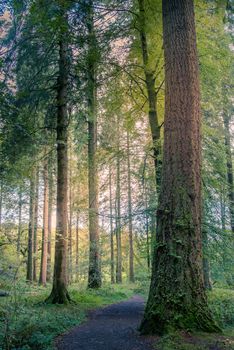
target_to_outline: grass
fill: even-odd
[[[51,285],[46,288],[27,285],[23,282],[16,285],[10,297],[0,299],[0,350],[32,350],[36,349],[45,350],[52,350],[54,340],[57,336],[82,323],[86,320],[87,311],[130,298],[134,294],[140,294],[146,299],[148,291],[148,284],[144,282],[132,284],[114,285],[104,285],[102,289],[98,290],[87,290],[85,286],[77,285],[73,285],[70,289],[70,293],[72,298],[77,304],[64,306],[60,305],[46,305],[43,302],[50,291]],[[155,349],[160,350],[234,350],[234,342],[232,336],[234,336],[234,291],[225,289],[214,289],[209,295],[209,300],[210,306],[219,325],[224,329],[224,336],[217,336],[205,334],[191,334],[184,332],[169,335],[156,339]]]
[[[229,289],[216,288],[209,292],[208,295],[209,304],[216,321],[223,330],[223,334],[219,335],[200,333],[179,332],[156,338],[155,343],[155,349],[158,350],[234,350],[234,291]]]
[[[36,286],[26,286],[23,284],[17,286],[18,290],[11,298],[2,298],[0,305],[0,349],[34,350],[49,350],[53,349],[53,342],[56,336],[65,332],[74,326],[80,324],[85,321],[87,311],[92,309],[121,301],[130,297],[134,294],[134,288],[124,286],[126,285],[104,286],[101,290],[91,291],[79,286],[72,286],[70,293],[76,304],[69,305],[65,306],[61,305],[47,305],[43,303],[51,288],[44,288]]]

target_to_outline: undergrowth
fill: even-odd
[[[70,292],[72,298],[75,304],[67,305],[48,305],[43,303],[51,288],[44,288],[36,286],[26,286],[19,283],[17,288],[11,296],[0,300],[0,350],[48,350],[53,349],[53,342],[55,337],[65,332],[74,326],[78,325],[84,321],[88,310],[124,300],[132,296],[134,292],[134,288],[128,288],[125,286],[104,286],[102,289],[93,291],[80,286],[72,286]]]
[[[87,311],[130,298],[134,294],[139,294],[146,298],[148,291],[148,284],[142,281],[134,284],[112,285],[107,285],[99,290],[87,290],[85,286],[77,285],[73,285],[70,289],[70,294],[75,303],[70,305],[48,305],[43,303],[50,291],[51,285],[46,288],[27,285],[23,282],[18,282],[10,292],[10,297],[5,297],[0,299],[0,350],[49,350],[53,349],[54,339],[74,326],[83,323],[86,317]],[[224,335],[229,336],[234,335],[234,291],[223,289],[214,289],[209,295],[209,300],[210,306],[218,323],[224,330]],[[157,350],[203,350],[210,349],[211,339],[206,338],[206,341],[196,339],[203,339],[204,335],[195,339],[196,341],[189,340],[178,334],[173,334],[159,339],[156,346]],[[227,339],[220,349],[228,350],[233,348],[233,344],[229,344]]]

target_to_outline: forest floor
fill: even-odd
[[[222,335],[200,334],[191,334],[187,332],[182,332],[162,337],[146,337],[140,336],[137,330],[143,315],[144,309],[144,300],[142,297],[135,295],[131,299],[99,309],[92,311],[89,315],[88,321],[80,326],[74,328],[65,334],[57,338],[55,347],[59,350],[230,350],[234,349],[234,337]]]
[[[102,346],[98,348],[96,343],[94,349],[111,350],[137,350],[141,349],[168,350],[234,350],[234,291],[229,289],[215,288],[209,294],[209,303],[216,319],[225,332],[223,336],[200,334],[193,335],[188,333],[172,334],[161,338],[157,337],[146,338],[138,336],[137,327],[143,314],[144,302],[148,293],[148,281],[143,281],[132,284],[112,285],[106,284],[99,290],[87,290],[86,283],[74,284],[69,288],[71,297],[76,303],[69,305],[48,305],[43,303],[50,292],[51,284],[44,288],[37,285],[28,285],[22,280],[11,286],[6,284],[0,284],[1,288],[9,292],[9,296],[0,298],[0,350],[6,349],[29,350],[52,350],[57,343],[58,350],[81,349],[92,350],[92,337],[97,336],[96,341]],[[93,332],[93,323],[97,325],[96,336]],[[64,347],[69,337],[69,344],[74,347]],[[84,348],[80,347],[82,337],[86,338],[83,342]],[[109,344],[106,348],[101,342]],[[79,340],[79,347],[74,346]]]

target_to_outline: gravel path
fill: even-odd
[[[143,315],[144,303],[142,298],[138,296],[134,296],[130,300],[111,305],[102,309],[92,312],[88,321],[82,325],[74,328],[68,333],[59,338],[56,345],[58,350],[153,350],[153,347],[148,339],[141,336],[136,332]]]

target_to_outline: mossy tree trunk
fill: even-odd
[[[100,263],[99,240],[99,230],[98,185],[97,154],[97,57],[98,53],[97,42],[94,25],[93,10],[93,1],[89,0],[87,6],[87,18],[88,40],[87,74],[88,100],[88,157],[89,179],[89,234],[90,240],[89,263],[88,284],[88,288],[100,288],[102,283],[101,278]]]
[[[200,126],[201,122],[198,68],[193,0],[163,0],[163,30],[165,57],[165,79],[166,87],[165,96],[164,151],[161,188],[157,218],[157,243],[154,249],[151,286],[144,316],[140,329],[142,334],[163,334],[175,329],[193,329],[211,332],[219,330],[214,322],[208,306],[205,292],[202,269],[201,204],[201,143]]]
[[[67,214],[68,197],[67,193],[68,173],[68,98],[68,76],[69,68],[68,45],[68,20],[65,7],[65,4],[59,2],[61,9],[60,25],[61,25],[59,36],[59,69],[57,85],[57,125],[56,129],[57,147],[57,200],[56,223],[55,252],[53,283],[52,292],[45,302],[52,303],[64,304],[71,301],[67,288]]]
[[[130,150],[130,146],[129,133],[127,130],[127,163],[128,183],[128,216],[129,236],[129,281],[133,283],[135,279],[134,274],[134,256],[133,237],[133,233],[132,212],[132,196],[131,185],[132,187],[131,178],[131,169]]]
[[[38,222],[39,206],[39,182],[40,170],[38,165],[36,172],[35,199],[35,206],[34,211],[35,209],[34,220],[34,231],[33,236],[34,234],[33,243],[33,278],[34,282],[36,282],[38,277],[37,278],[38,262]]]
[[[116,138],[117,136],[117,145],[116,166],[116,283],[122,283],[122,244],[121,225],[121,189],[120,178],[121,176],[120,171],[121,173],[120,164],[120,119],[118,115],[117,117],[117,126],[116,124],[117,133]]]
[[[153,145],[153,151],[155,170],[155,174],[156,188],[157,194],[159,194],[161,178],[161,152],[160,131],[160,127],[158,118],[157,107],[157,103],[156,82],[155,80],[156,72],[150,68],[149,59],[149,52],[147,39],[146,22],[146,0],[138,0],[139,10],[139,17],[138,15],[139,23],[139,29],[141,45],[142,52],[143,66],[145,78],[145,83],[147,92],[148,100],[148,111],[149,123]]]
[[[227,110],[224,108],[223,114],[224,132],[225,140],[226,160],[227,175],[228,193],[229,206],[230,220],[230,224],[232,232],[234,233],[234,182],[233,171],[232,156],[231,143],[230,122],[230,116]]]
[[[51,250],[52,244],[52,222],[53,202],[54,193],[53,186],[54,188],[53,179],[53,173],[52,162],[53,158],[50,154],[48,165],[49,187],[49,197],[48,202],[49,200],[48,207],[48,235],[47,254],[47,282],[51,282],[52,276],[52,265],[51,256],[52,248]]]
[[[20,185],[19,192],[18,197],[19,195],[18,202],[18,222],[17,239],[17,255],[19,258],[20,252],[21,241],[22,225],[22,193],[22,188]]]
[[[109,203],[110,209],[110,241],[111,259],[111,282],[112,284],[115,283],[115,277],[114,270],[115,266],[114,257],[114,236],[113,221],[113,217],[112,198],[112,179],[111,168],[111,164],[109,167],[109,199],[110,205]]]
[[[47,277],[47,269],[48,247],[48,234],[49,212],[49,184],[48,169],[48,165],[47,148],[45,151],[44,167],[43,171],[44,193],[43,198],[44,196],[43,203],[43,226],[42,237],[41,256],[40,275],[39,280],[39,284],[46,285]]]
[[[27,265],[26,278],[28,282],[32,282],[33,280],[33,265],[34,241],[34,235],[35,215],[35,198],[36,178],[36,168],[34,167],[31,174],[30,181],[30,198],[29,213],[29,217],[28,238],[28,244],[27,261]]]

